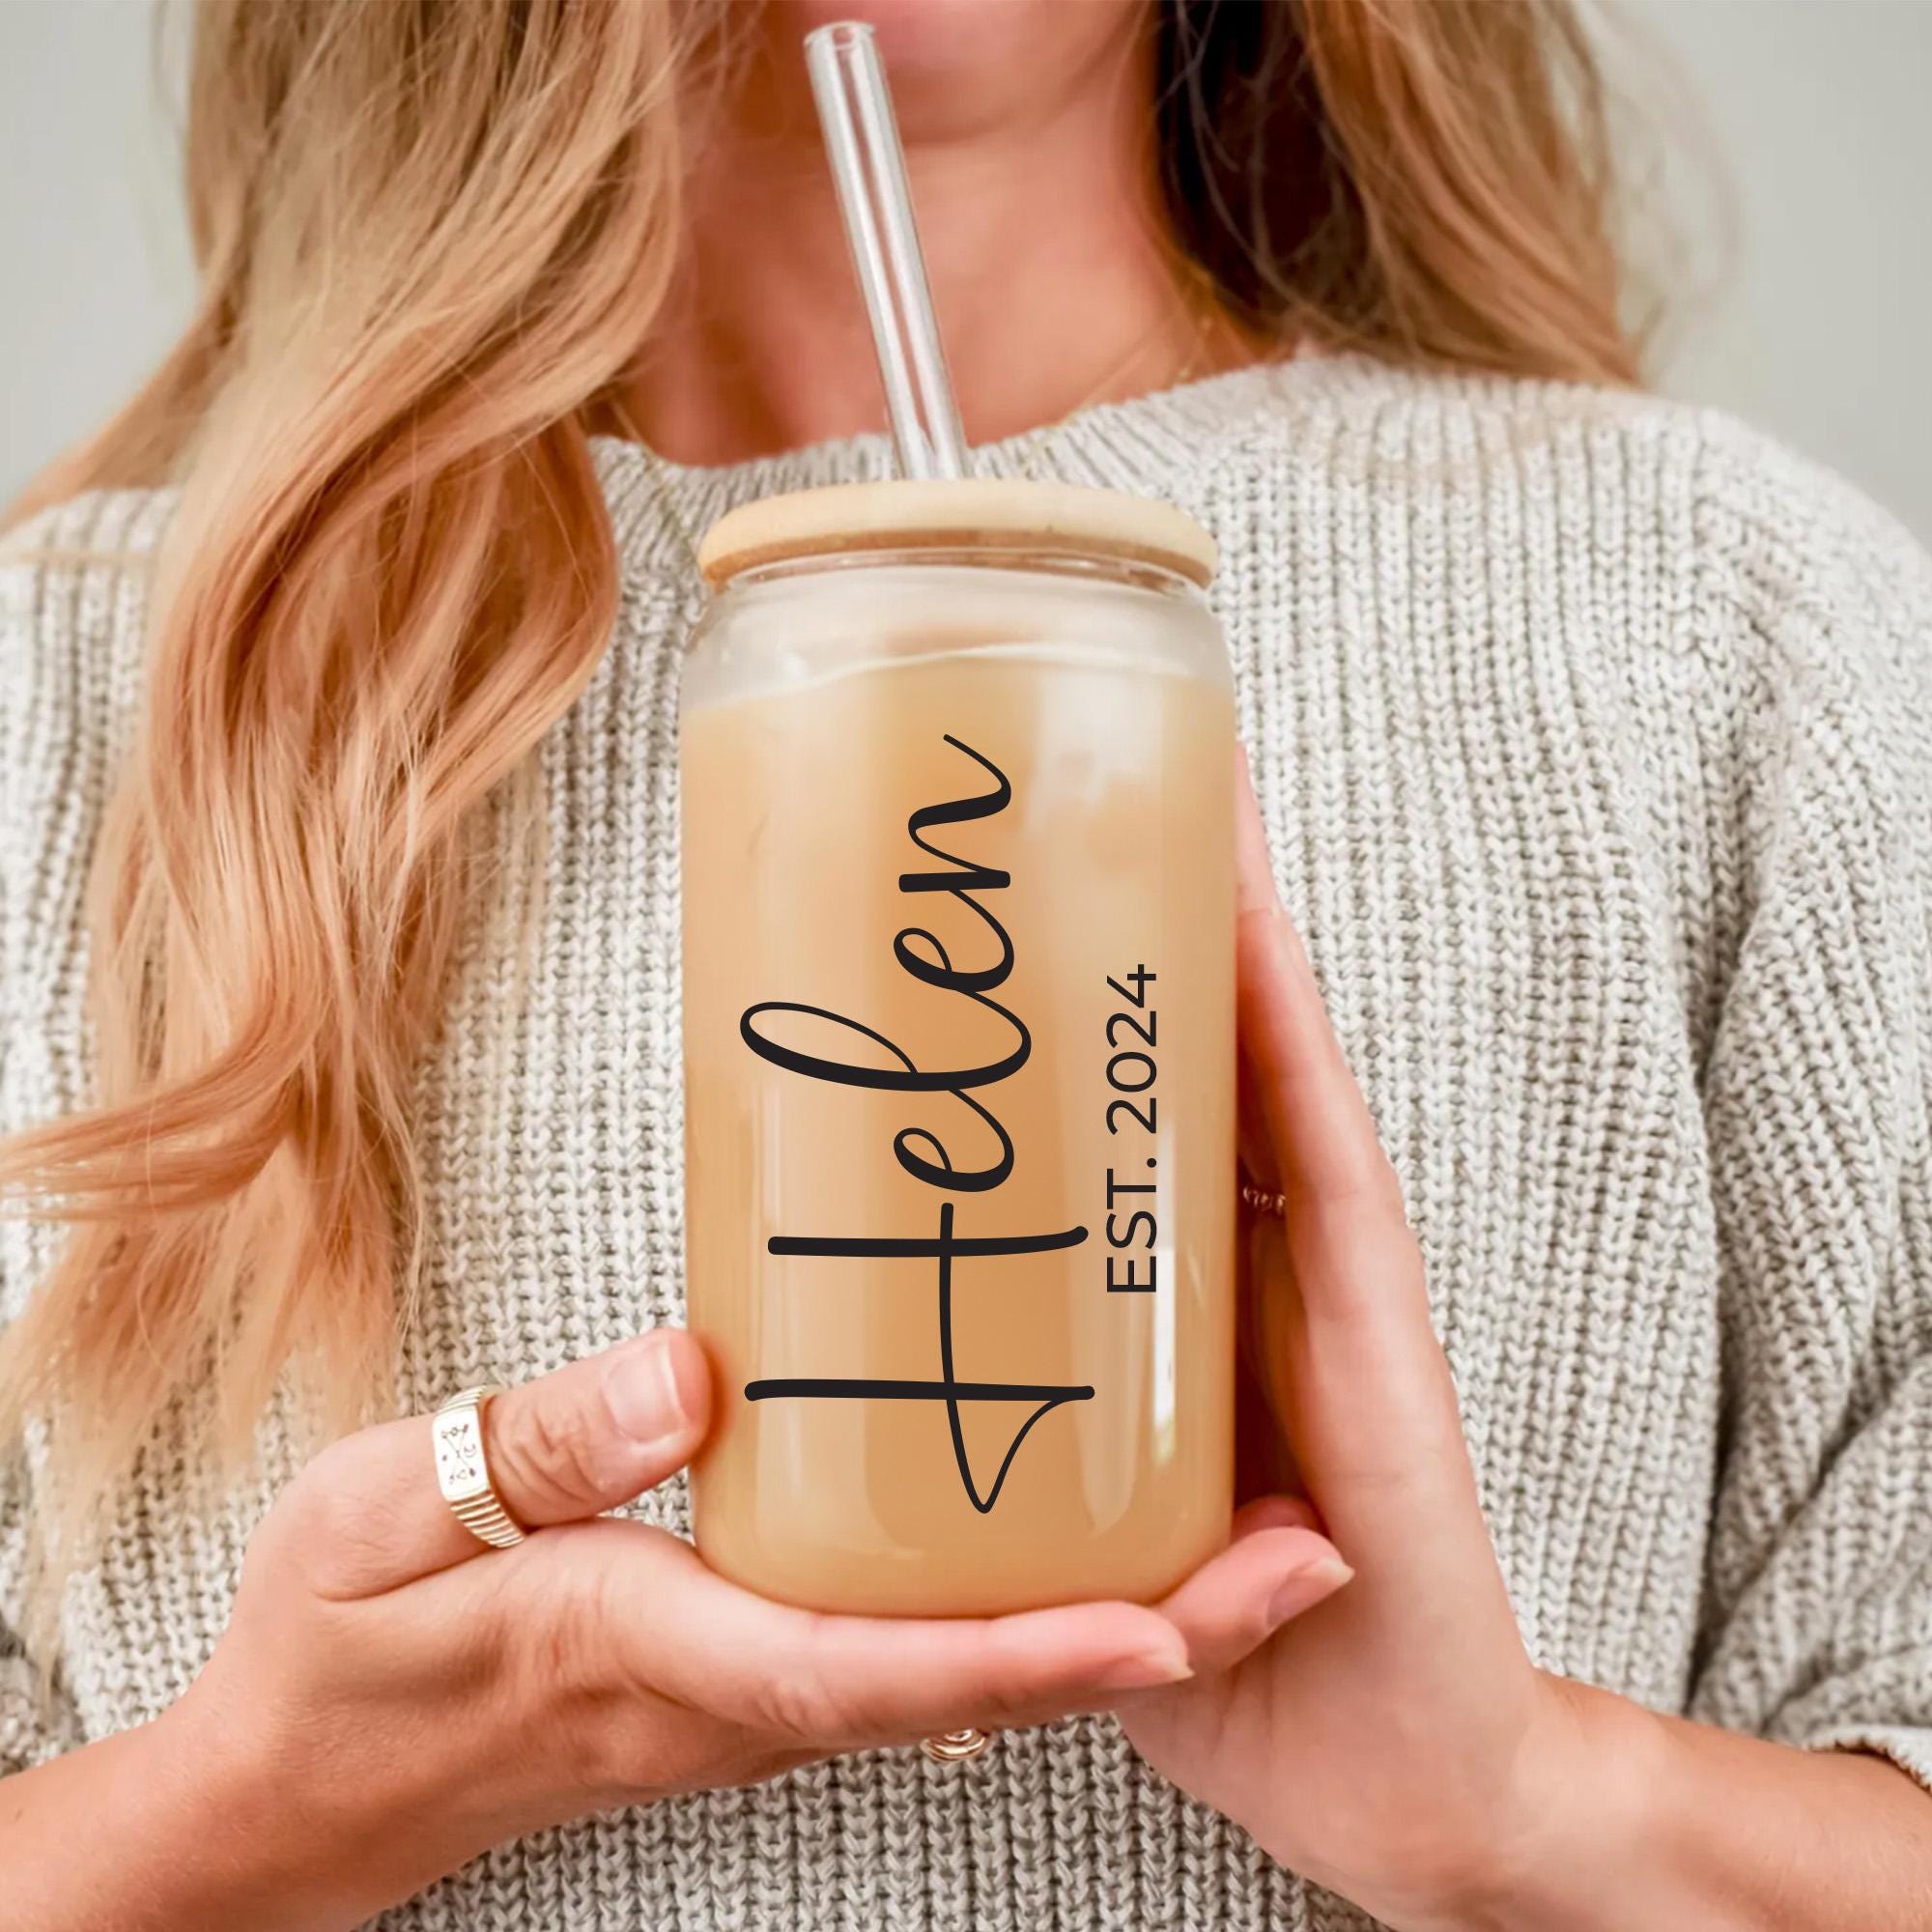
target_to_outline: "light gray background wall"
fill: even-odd
[[[1725,218],[1700,191],[1690,160],[1673,162],[1657,184],[1690,231],[1685,288],[1697,298],[1667,337],[1658,377],[1669,391],[1734,409],[1849,473],[1932,541],[1932,385],[1921,350],[1932,299],[1932,0],[1623,0],[1624,13],[1681,64],[1682,85],[1641,81],[1730,175],[1734,206]],[[173,131],[155,84],[149,0],[0,0],[0,499],[65,441],[96,423],[157,355],[185,312],[191,286],[175,189]],[[1620,71],[1630,60],[1621,37],[1610,51]]]

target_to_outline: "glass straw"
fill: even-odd
[[[911,479],[958,478],[965,474],[965,443],[942,348],[912,208],[900,139],[871,26],[861,22],[839,22],[815,29],[805,38],[806,55],[835,186],[873,335],[887,404],[903,475]]]

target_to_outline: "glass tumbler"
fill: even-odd
[[[989,1614],[1088,1598],[1154,1599],[1224,1543],[1231,1513],[1236,1164],[1232,691],[1226,650],[1203,595],[1214,555],[1205,531],[1168,505],[1056,484],[862,484],[769,499],[731,512],[708,535],[700,557],[716,594],[684,668],[681,773],[687,1277],[690,1322],[714,1363],[719,1419],[693,1475],[696,1540],[716,1570],[763,1594],[815,1608],[881,1614]]]

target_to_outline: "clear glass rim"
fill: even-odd
[[[715,596],[724,600],[736,590],[764,588],[802,578],[874,569],[933,567],[981,569],[1018,574],[1101,581],[1160,595],[1206,601],[1201,586],[1181,571],[1145,557],[1031,542],[998,545],[978,538],[952,543],[923,541],[901,546],[866,546],[791,555],[748,566],[718,586]]]

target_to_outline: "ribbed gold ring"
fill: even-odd
[[[968,1727],[934,1735],[922,1740],[920,1748],[931,1760],[937,1763],[953,1763],[972,1759],[983,1753],[992,1742],[992,1735],[976,1728]]]
[[[432,1431],[436,1470],[440,1491],[460,1521],[485,1545],[508,1548],[526,1540],[526,1530],[509,1515],[492,1482],[485,1444],[483,1411],[489,1402],[503,1391],[499,1384],[484,1384],[461,1391],[440,1406],[433,1418]]]
[[[1239,1197],[1244,1204],[1259,1212],[1279,1216],[1285,1212],[1286,1199],[1283,1193],[1266,1193],[1243,1181],[1239,1187]]]

